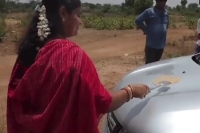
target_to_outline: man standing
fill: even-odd
[[[138,27],[143,31],[146,36],[145,56],[145,62],[146,64],[158,61],[161,59],[164,49],[166,42],[167,31],[169,23],[169,16],[167,11],[165,8],[167,0],[156,0],[156,6],[147,9],[136,18],[135,22],[137,26]]]
[[[195,53],[197,53],[195,54],[200,53],[200,18],[197,23],[197,43],[195,49]]]

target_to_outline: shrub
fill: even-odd
[[[6,27],[5,20],[2,16],[2,18],[0,18],[0,42],[2,42],[4,37],[5,37],[6,33]]]
[[[87,28],[93,28],[99,30],[105,30],[103,29],[112,30],[118,30],[133,29],[135,28],[134,19],[134,17],[100,17],[93,15],[95,16],[88,16],[83,18],[84,27]]]

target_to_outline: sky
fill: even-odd
[[[82,2],[95,3],[106,4],[104,3],[115,4],[121,4],[121,3],[125,1],[123,0],[81,0]],[[167,6],[168,5],[172,7],[176,6],[178,3],[179,5],[181,0],[168,0],[167,2]],[[199,0],[188,0],[188,3],[199,3]]]

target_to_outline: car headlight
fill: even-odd
[[[113,113],[108,113],[107,119],[108,123],[107,128],[109,133],[127,133],[126,130],[124,130],[120,123],[119,123]]]

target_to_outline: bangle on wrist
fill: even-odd
[[[129,90],[130,89],[124,88],[121,90],[125,90],[127,93],[127,101],[128,103],[131,99],[131,94]]]
[[[130,86],[132,85],[128,85],[128,86],[130,89],[132,93],[132,98],[131,99],[135,98],[134,97],[134,89]]]
[[[133,97],[133,94],[131,89],[128,85],[126,88],[128,90],[129,94],[130,101]]]

